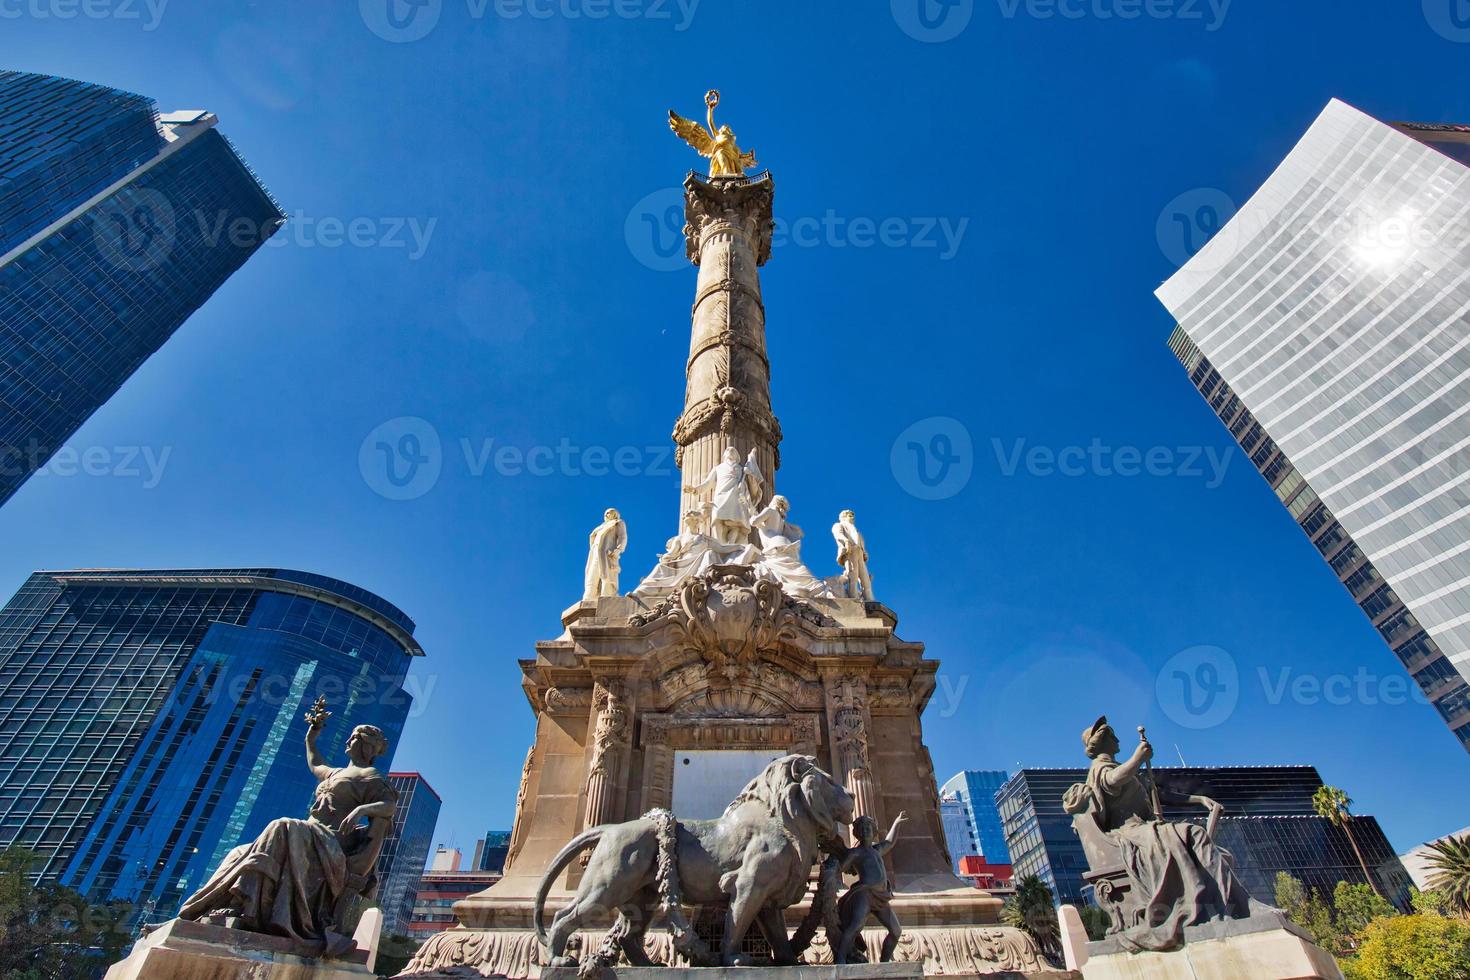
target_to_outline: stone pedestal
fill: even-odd
[[[1270,912],[1239,920],[1229,920],[1185,928],[1185,948],[1167,953],[1131,953],[1121,948],[1116,938],[1088,944],[1082,974],[1085,980],[1300,980],[1342,980],[1343,975],[1334,958],[1315,944],[1281,912]]]
[[[997,980],[1081,980],[1083,974],[1056,969],[1036,954],[1034,941],[1012,928],[968,926],[906,928],[895,954],[896,963],[835,966],[824,932],[818,932],[799,967],[699,968],[692,980],[709,980],[719,974],[727,979],[753,977],[756,970],[778,969],[783,979],[819,976],[868,980],[890,980],[894,977],[964,977]],[[420,980],[476,975],[505,977],[511,980],[549,980],[562,977],[563,970],[544,966],[545,950],[531,930],[458,928],[431,935],[399,977]],[[656,964],[668,963],[675,958],[670,935],[662,930],[652,930],[646,937],[645,950]],[[658,966],[648,980],[671,980],[688,972],[686,968]],[[582,954],[600,947],[602,933],[588,932],[578,934]],[[887,933],[879,927],[862,932],[868,949],[879,950]],[[641,979],[647,971],[619,966],[614,969],[619,980],[636,973]],[[903,974],[830,972],[834,970],[904,970]]]
[[[918,963],[890,963],[835,965],[806,965],[791,967],[755,967],[709,968],[667,967],[641,968],[621,967],[610,970],[611,977],[603,980],[920,980],[924,973]],[[577,968],[562,967],[543,970],[540,980],[578,980]]]
[[[109,968],[104,980],[374,980],[376,973],[369,965],[371,953],[359,948],[339,958],[321,959],[322,943],[312,944],[175,918],[137,941],[128,957]]]

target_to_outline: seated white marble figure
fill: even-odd
[[[679,535],[668,539],[665,553],[660,556],[655,567],[640,583],[632,594],[644,598],[660,598],[671,594],[679,584],[706,566],[713,542],[703,531],[703,514],[696,508],[685,513],[683,521],[684,528]]]
[[[764,509],[753,518],[752,525],[758,533],[760,557],[756,564],[757,574],[780,585],[786,594],[798,598],[826,598],[831,596],[831,591],[825,583],[814,576],[801,560],[800,549],[803,533],[799,527],[785,520],[790,504],[784,496],[775,495]]]
[[[714,565],[727,564],[755,565],[760,556],[759,550],[749,543],[722,543],[711,536],[712,508],[710,502],[704,502],[684,514],[684,531],[667,541],[665,553],[659,557],[658,563],[633,592],[634,596],[646,599],[665,597],[675,591],[684,581],[702,574]]]

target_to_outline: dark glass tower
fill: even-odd
[[[407,936],[417,894],[418,883],[425,870],[442,801],[419,772],[396,772],[389,774],[389,780],[398,794],[393,828],[379,856],[378,872],[379,882],[378,903],[384,914],[383,936]]]
[[[215,126],[217,118],[201,110],[158,115],[149,99],[103,86],[40,75],[0,71],[0,504],[4,501],[70,437],[285,220],[281,210]]]
[[[1276,872],[1284,871],[1330,896],[1338,881],[1362,882],[1364,877],[1346,833],[1315,813],[1311,797],[1323,783],[1316,769],[1309,766],[1274,767],[1154,767],[1159,787],[1213,798],[1226,808],[1217,831],[1217,840],[1235,856],[1237,874],[1254,899],[1272,903]],[[1016,880],[1031,874],[1043,879],[1061,902],[1076,903],[1086,900],[1082,876],[1089,870],[1085,855],[1061,801],[1069,786],[1086,780],[1086,769],[1020,769],[995,795],[1009,845]],[[1406,897],[1409,877],[1373,816],[1354,816],[1353,833],[1367,865],[1385,895],[1392,899]],[[1206,815],[1199,808],[1164,806],[1167,819],[1190,819],[1203,823]]]
[[[356,724],[377,724],[395,746],[412,702],[402,683],[412,657],[422,655],[410,618],[366,590],[325,577],[281,569],[35,572],[0,613],[0,848],[18,844],[38,852],[37,877],[63,881],[97,901],[116,899],[133,903],[138,919],[167,920],[232,846],[252,838],[276,816],[304,816],[316,785],[303,756],[304,711],[319,694],[327,697],[332,713],[319,743],[331,762],[340,764],[345,739]]]

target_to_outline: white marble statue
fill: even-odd
[[[658,564],[631,594],[644,599],[661,598],[670,594],[683,582],[719,564],[755,564],[760,556],[759,550],[747,542],[721,543],[710,535],[712,505],[707,501],[701,501],[684,515],[684,529],[678,536],[668,539],[665,553],[659,557]]]
[[[589,550],[584,579],[584,601],[594,600],[602,596],[613,596],[618,594],[618,581],[620,573],[620,558],[627,545],[626,527],[617,510],[609,507],[605,512],[603,522],[589,534]]]
[[[692,509],[684,514],[683,529],[679,535],[668,539],[665,552],[660,556],[656,565],[633,592],[636,597],[659,598],[670,594],[685,580],[706,564],[712,542],[705,532],[706,522],[700,509]]]
[[[871,578],[868,568],[868,555],[862,533],[855,527],[855,514],[851,509],[840,512],[838,523],[832,525],[832,532],[837,545],[837,561],[843,570],[841,595],[850,598],[859,598],[871,602],[876,600],[873,594]]]
[[[760,498],[764,481],[752,449],[743,464],[735,447],[728,447],[723,451],[722,461],[714,466],[704,480],[697,484],[683,487],[686,493],[701,494],[712,488],[711,534],[717,542],[728,545],[745,543],[749,537],[753,519],[756,513],[756,503]]]
[[[799,598],[826,598],[831,596],[831,591],[825,583],[815,577],[800,559],[800,550],[803,533],[799,527],[786,521],[790,502],[783,496],[775,494],[766,508],[754,517],[752,523],[758,534],[760,557],[756,565],[758,575],[778,583],[787,595]]]

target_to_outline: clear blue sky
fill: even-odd
[[[1334,95],[1383,118],[1470,122],[1466,40],[1443,3],[1238,0],[1223,13],[1204,0],[1151,5],[1174,16],[1121,19],[1129,0],[1090,0],[1074,20],[1037,1],[973,0],[925,28],[913,2],[751,2],[668,0],[536,0],[546,19],[505,1],[445,0],[425,38],[394,44],[382,1],[205,0],[89,0],[92,17],[65,0],[18,0],[0,7],[4,65],[94,80],[154,96],[163,108],[208,108],[293,218],[280,247],[263,248],[74,438],[73,446],[168,450],[162,477],[38,476],[0,511],[0,593],[9,594],[32,569],[80,566],[290,566],[340,577],[378,592],[411,613],[428,656],[413,668],[424,712],[411,721],[393,765],[422,770],[446,799],[438,836],[468,848],[483,830],[509,827],[520,766],[534,729],[515,661],[560,632],[559,613],[578,598],[587,532],[613,504],[630,525],[625,588],[643,574],[676,525],[677,482],[660,455],[681,405],[694,272],[662,261],[670,190],[697,161],[664,126],[668,107],[696,116],[707,87],[723,90],[722,117],[774,172],[785,239],[764,271],[776,408],[786,432],[778,484],[811,534],[806,557],[821,575],[834,571],[827,525],[848,505],[868,538],[878,593],[944,667],[925,730],[941,779],[961,768],[1080,765],[1079,730],[1104,711],[1126,732],[1146,723],[1165,763],[1179,750],[1190,764],[1312,763],[1381,821],[1400,850],[1470,823],[1470,762],[1429,706],[1401,701],[1398,664],[1248,462],[1234,457],[1217,481],[1201,453],[1234,448],[1164,345],[1173,323],[1152,295],[1184,247],[1166,207],[1200,188],[1244,202]],[[427,419],[441,440],[438,482],[413,500],[389,500],[361,447],[374,427],[403,415]],[[1202,731],[1154,686],[1170,658],[1201,645],[1222,649],[1240,676],[1235,710]],[[488,439],[496,446],[635,447],[618,476],[560,465],[543,477],[478,464]],[[1148,449],[1168,475],[1117,476],[1111,454],[1076,477],[1009,463],[1016,449],[1088,447]],[[904,429],[931,447],[937,418],[952,418],[948,498],[922,500]],[[1302,676],[1328,685],[1331,697],[1279,691]],[[331,223],[357,220],[357,243],[335,246]]]

